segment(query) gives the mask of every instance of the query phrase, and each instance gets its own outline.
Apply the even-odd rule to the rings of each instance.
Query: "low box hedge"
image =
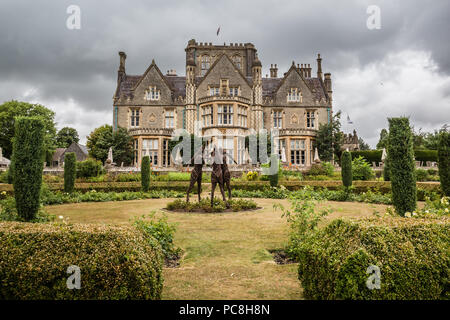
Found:
[[[156,240],[132,227],[115,227],[95,225],[77,225],[17,223],[3,222],[0,227],[0,299],[147,299],[160,299],[163,285],[162,272],[163,259],[161,249]],[[69,276],[67,270],[70,265],[78,266],[81,271],[81,289],[68,289],[66,282]]]
[[[299,278],[304,289],[305,297],[311,299],[449,299],[450,258],[448,244],[450,240],[450,226],[448,218],[434,219],[398,218],[376,218],[355,222],[338,219],[313,233],[302,242],[296,250],[299,263]],[[370,264],[380,268],[380,289],[369,289],[365,283],[371,275],[366,272]]]

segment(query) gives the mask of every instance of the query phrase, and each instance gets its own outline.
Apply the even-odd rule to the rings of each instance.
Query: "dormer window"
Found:
[[[149,87],[145,94],[145,99],[151,101],[160,100],[160,92],[161,91],[157,90],[156,86],[152,86],[154,87]]]
[[[204,76],[210,67],[210,56],[206,55],[203,55],[201,58],[201,75]]]
[[[289,102],[302,102],[302,97],[301,93],[298,88],[291,88],[289,92],[288,91],[287,100]]]
[[[229,95],[232,96],[238,96],[239,94],[239,87],[230,87],[229,90]]]
[[[219,87],[210,87],[209,90],[209,95],[212,96],[219,95]]]

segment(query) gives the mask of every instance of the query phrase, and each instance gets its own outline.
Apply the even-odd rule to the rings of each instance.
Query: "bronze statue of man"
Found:
[[[227,162],[227,158],[230,158],[236,164],[238,163],[224,151],[223,156],[222,170],[223,178],[223,182],[226,187],[228,191],[229,199],[231,199],[232,198],[230,182],[231,180],[231,174],[229,170]]]
[[[201,191],[202,173],[202,169],[205,162],[204,161],[203,153],[204,149],[204,145],[203,147],[197,150],[192,158],[191,158],[190,162],[191,164],[193,160],[194,162],[194,168],[192,172],[191,173],[190,179],[190,183],[189,187],[187,191],[187,196],[186,201],[189,202],[189,195],[194,186],[195,183],[197,183],[198,193],[198,200],[200,203],[201,199]]]
[[[216,149],[217,148],[214,148],[211,153],[212,159],[212,164],[211,183],[212,187],[211,188],[211,207],[213,207],[214,199],[214,192],[217,184],[219,184],[219,186],[223,199],[227,206],[228,209],[229,205],[229,204],[226,200],[226,199],[224,191],[224,183],[222,165],[220,156]]]

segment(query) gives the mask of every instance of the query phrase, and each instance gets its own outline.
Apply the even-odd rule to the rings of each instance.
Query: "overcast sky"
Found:
[[[387,117],[409,116],[414,127],[430,131],[450,122],[450,56],[449,51],[450,1],[331,1],[205,1],[126,1],[0,0],[0,103],[13,99],[40,103],[56,111],[57,127],[71,126],[77,129],[84,144],[87,135],[99,125],[112,122],[112,97],[115,90],[120,49],[127,53],[126,74],[142,74],[154,58],[161,70],[176,69],[178,74],[185,74],[185,47],[189,39],[217,44],[233,42],[252,42],[256,47],[264,68],[263,74],[269,74],[270,63],[277,63],[281,76],[295,59],[295,63],[310,63],[316,73],[316,54],[321,52],[323,71],[332,73],[334,110],[343,110],[343,128],[347,133],[355,129],[373,148],[377,142],[381,128],[387,127]],[[81,10],[81,29],[69,30],[65,24],[70,15],[66,12],[69,5],[78,5]],[[367,26],[369,4],[380,7],[381,28],[370,30]],[[354,125],[346,124],[347,114]],[[220,25],[220,35],[215,34]]]

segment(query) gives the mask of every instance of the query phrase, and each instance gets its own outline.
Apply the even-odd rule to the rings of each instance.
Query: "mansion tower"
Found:
[[[279,155],[288,164],[295,167],[307,167],[312,164],[314,155],[314,142],[319,124],[331,121],[332,109],[332,89],[330,73],[322,74],[320,53],[317,59],[317,73],[313,76],[310,64],[292,64],[288,71],[279,78],[277,64],[271,65],[270,76],[262,77],[262,65],[254,45],[250,43],[243,44],[215,45],[208,43],[198,43],[193,39],[188,42],[186,49],[186,76],[179,76],[172,69],[163,75],[154,60],[142,75],[127,75],[125,69],[126,54],[119,51],[120,61],[118,73],[117,87],[113,100],[113,128],[126,127],[134,140],[134,164],[139,166],[143,156],[149,155],[153,166],[160,167],[170,167],[172,162],[169,152],[169,141],[174,130],[180,128],[194,134],[196,122],[201,122],[201,133],[209,142],[218,143],[238,163],[243,163],[245,148],[245,138],[251,129],[257,131],[261,129],[278,129],[279,135],[276,147]]]

